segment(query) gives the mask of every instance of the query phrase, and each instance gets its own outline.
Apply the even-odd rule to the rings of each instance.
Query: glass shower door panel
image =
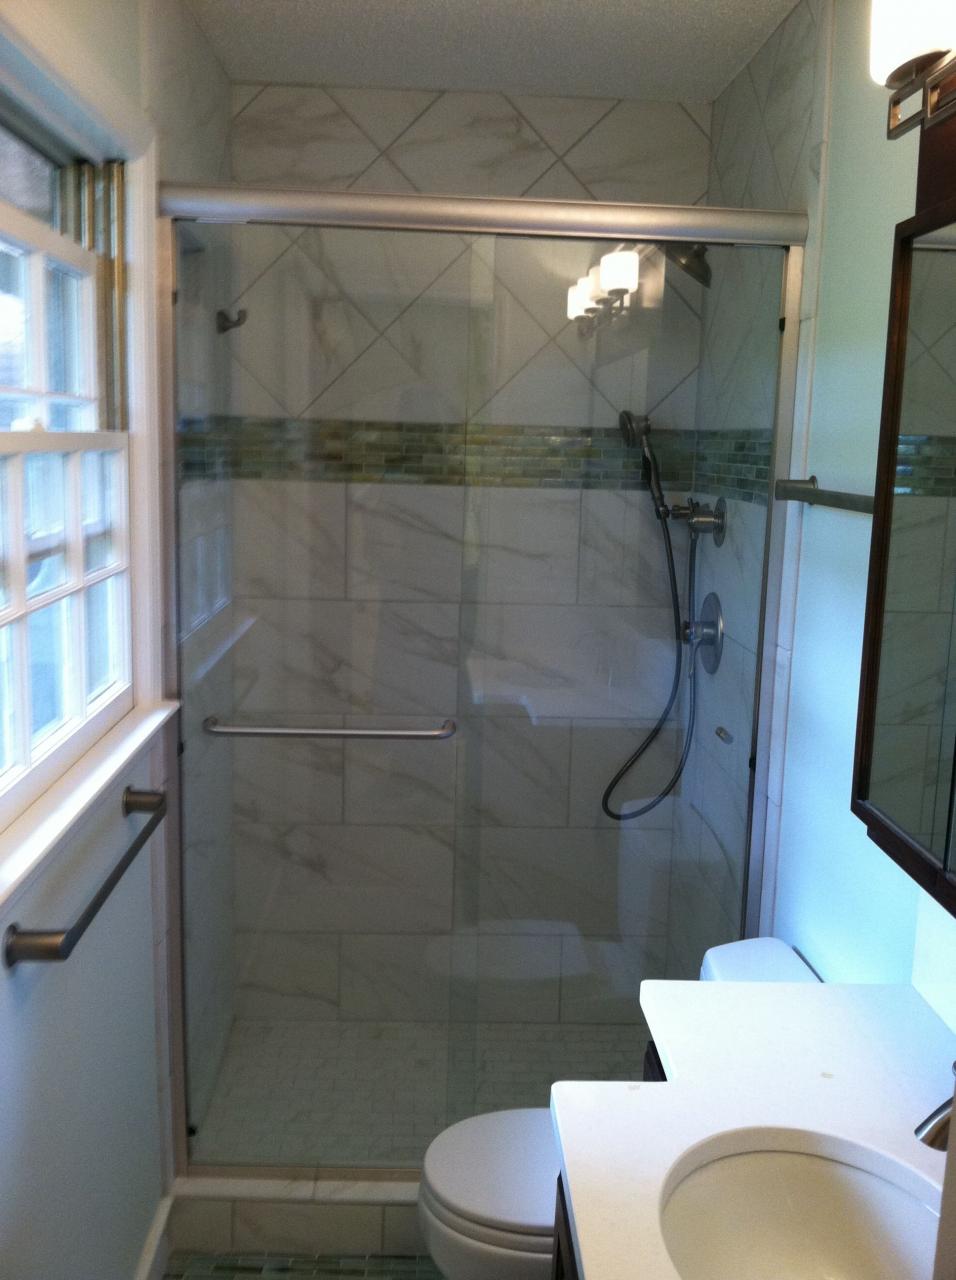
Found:
[[[187,1025],[192,1160],[200,1163],[416,1167],[434,1134],[452,1120],[499,1106],[545,1105],[554,1078],[638,1076],[646,1033],[637,1001],[640,979],[681,970],[697,941],[674,877],[676,834],[702,817],[694,763],[673,793],[635,822],[614,823],[600,807],[605,783],[659,717],[674,668],[673,612],[658,523],[636,451],[625,448],[616,423],[621,409],[649,415],[669,502],[724,493],[694,482],[704,456],[696,388],[728,353],[707,349],[713,294],[651,245],[641,246],[641,284],[624,315],[591,331],[567,318],[567,288],[613,246],[591,242],[318,228],[193,226],[179,228],[179,536]],[[671,776],[682,745],[682,705],[614,800],[626,808],[650,802]],[[209,733],[210,716],[223,728],[325,730],[321,737]],[[455,719],[455,737],[369,739],[362,732],[429,731]],[[673,532],[683,592],[689,539],[683,526]],[[706,882],[699,837],[684,881]],[[747,791],[746,755],[721,762]],[[752,708],[752,679],[741,657],[732,668]],[[760,537],[765,508],[756,515],[738,526]],[[731,913],[741,891],[728,882],[724,902]]]

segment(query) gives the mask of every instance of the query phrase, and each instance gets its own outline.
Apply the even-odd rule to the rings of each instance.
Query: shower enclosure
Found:
[[[738,936],[743,928],[764,548],[780,348],[781,288],[793,221],[743,213],[706,250],[710,286],[669,252],[675,229],[636,223],[656,211],[607,206],[622,223],[564,235],[507,233],[508,202],[423,200],[412,231],[389,225],[389,197],[358,197],[362,226],[343,196],[232,213],[184,193],[167,201],[176,221],[177,467],[184,955],[188,1110],[192,1164],[412,1168],[442,1126],[481,1110],[544,1104],[556,1078],[638,1078],[647,1037],[637,998],[643,977],[694,976],[704,947]],[[660,531],[637,450],[626,449],[617,427],[621,409],[649,416],[668,502],[727,501],[725,545],[701,536],[697,599],[716,589],[726,615],[722,663],[713,676],[699,670],[697,727],[684,776],[665,801],[639,818],[613,823],[601,809],[605,785],[664,710],[673,671],[673,617]],[[599,324],[568,319],[568,289],[611,250],[638,248],[641,282],[618,315]],[[626,811],[657,795],[680,757],[687,718],[683,692],[662,734],[614,794]],[[688,529],[672,528],[679,581],[685,573]],[[702,225],[715,210],[678,211]]]

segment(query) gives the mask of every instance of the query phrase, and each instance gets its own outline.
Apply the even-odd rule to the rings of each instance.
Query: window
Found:
[[[32,216],[0,200],[0,830],[130,709],[130,601],[127,523],[127,438],[124,432],[101,430],[100,344],[96,336],[108,328],[98,313],[100,258]]]

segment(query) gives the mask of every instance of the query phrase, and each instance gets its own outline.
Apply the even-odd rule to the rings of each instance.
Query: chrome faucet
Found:
[[[941,1104],[915,1128],[915,1136],[934,1150],[947,1151],[954,1100],[952,1096]],[[956,1061],[953,1065],[954,1076],[956,1076]]]

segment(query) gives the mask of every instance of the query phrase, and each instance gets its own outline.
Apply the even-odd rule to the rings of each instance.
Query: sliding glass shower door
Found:
[[[691,790],[680,789],[636,823],[614,824],[600,810],[604,784],[660,712],[672,677],[673,627],[657,522],[635,453],[625,450],[616,426],[620,409],[650,414],[671,500],[687,496],[700,457],[734,459],[737,501],[757,514],[737,526],[762,540],[773,403],[755,425],[724,422],[702,449],[697,392],[700,377],[736,377],[747,352],[728,353],[726,325],[707,350],[707,290],[653,245],[641,245],[641,284],[623,315],[596,327],[567,320],[567,289],[613,247],[606,242],[326,228],[178,224],[178,489],[186,1021],[191,1158],[198,1164],[413,1167],[444,1124],[497,1106],[546,1105],[553,1079],[638,1077],[647,1034],[638,1006],[639,981],[692,966],[694,950],[737,934],[747,829],[731,834],[720,886],[691,901],[714,868],[673,842],[690,824]],[[624,804],[652,796],[671,772],[683,740],[677,715],[617,797]],[[768,285],[753,297],[751,323],[776,329],[782,251],[751,249]],[[753,669],[740,645],[731,698],[753,697]],[[759,578],[738,588],[748,637],[758,614]],[[715,760],[746,798],[746,754]],[[777,337],[760,347],[761,376],[775,380]],[[692,917],[674,932],[676,870]]]

